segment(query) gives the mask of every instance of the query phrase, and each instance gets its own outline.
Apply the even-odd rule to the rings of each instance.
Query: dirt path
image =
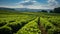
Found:
[[[41,24],[40,21],[40,16],[38,19],[38,26],[41,31],[41,34],[48,34],[45,29]]]

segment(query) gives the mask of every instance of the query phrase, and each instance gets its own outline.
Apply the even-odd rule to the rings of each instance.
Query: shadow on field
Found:
[[[4,25],[8,23],[6,22],[0,22],[0,27],[4,26]]]
[[[19,23],[13,23],[13,22],[15,22],[15,21],[9,21],[9,24],[6,25],[9,27],[9,28],[3,27],[3,28],[0,28],[0,34],[14,34],[14,33],[17,33],[18,30],[20,29],[24,26],[29,22],[33,20],[36,18],[33,19],[28,21],[24,21]],[[1,25],[0,26],[2,26],[6,24],[6,22],[5,23],[1,23]],[[10,24],[12,22],[12,24]],[[10,29],[10,28],[12,28]]]
[[[19,24],[9,24],[8,26],[12,28],[12,32],[15,33],[20,29],[26,24],[29,22],[20,22],[23,24],[17,23]]]
[[[0,34],[14,34],[11,32],[13,31],[8,28],[1,28],[0,30]]]

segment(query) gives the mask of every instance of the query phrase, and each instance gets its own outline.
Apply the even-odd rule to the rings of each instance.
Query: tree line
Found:
[[[60,7],[56,7],[58,8],[54,8],[54,9],[49,11],[51,13],[60,13]],[[49,12],[45,10],[44,10],[40,11],[43,12]]]

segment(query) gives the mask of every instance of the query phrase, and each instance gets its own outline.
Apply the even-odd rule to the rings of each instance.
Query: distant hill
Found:
[[[16,10],[14,9],[10,8],[0,7],[0,10]]]
[[[23,8],[10,8],[0,7],[0,13],[1,11],[1,10],[6,12],[6,11],[10,12],[8,11],[13,12],[41,12],[43,10],[50,11],[52,9],[35,9]]]
[[[19,13],[20,12],[12,8],[8,8],[0,7],[0,14],[9,14],[13,13],[11,14],[15,13]]]
[[[15,10],[22,11],[32,12],[36,12],[44,10],[49,11],[52,9],[35,9],[23,8],[15,8]]]

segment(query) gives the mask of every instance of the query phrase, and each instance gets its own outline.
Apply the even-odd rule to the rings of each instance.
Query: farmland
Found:
[[[38,19],[40,19],[40,23],[44,28],[48,34],[60,34],[60,14],[55,14],[55,13],[40,13],[40,12],[21,12],[19,13],[19,12],[13,13],[13,12],[0,12],[0,32],[1,34],[41,34],[41,30],[39,29],[39,27],[38,27]],[[40,18],[39,18],[40,17]]]

